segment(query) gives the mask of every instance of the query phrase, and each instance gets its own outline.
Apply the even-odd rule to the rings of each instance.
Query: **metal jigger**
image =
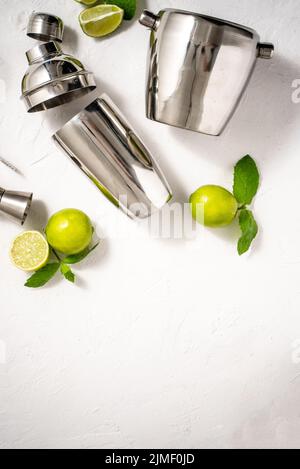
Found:
[[[8,191],[0,187],[0,212],[2,212],[14,219],[18,221],[23,225],[25,221],[31,205],[33,193],[14,191]]]

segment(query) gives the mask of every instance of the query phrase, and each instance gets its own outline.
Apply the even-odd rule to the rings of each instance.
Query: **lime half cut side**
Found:
[[[10,249],[10,258],[15,266],[23,271],[30,272],[36,271],[43,267],[47,263],[49,256],[49,247],[48,243],[42,234],[37,231],[25,231],[16,237],[13,242]]]
[[[94,7],[89,8],[82,11],[79,16],[79,22],[81,27],[85,34],[92,37],[102,37],[107,35],[111,33],[117,29],[120,25],[123,19],[124,11],[117,6],[113,5],[108,5],[97,5]]]

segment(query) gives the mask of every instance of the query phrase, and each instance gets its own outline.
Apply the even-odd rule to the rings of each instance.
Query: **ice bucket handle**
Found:
[[[139,18],[139,23],[144,26],[153,30],[156,30],[158,26],[159,22],[159,16],[155,15],[155,14],[148,10],[144,10],[141,15],[140,20]]]

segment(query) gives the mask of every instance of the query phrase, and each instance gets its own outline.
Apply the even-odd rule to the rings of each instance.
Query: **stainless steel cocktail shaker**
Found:
[[[273,46],[267,43],[260,43],[258,34],[253,29],[216,18],[181,10],[165,9],[156,15],[145,10],[140,19],[141,24],[151,29],[147,84],[146,89],[146,114],[148,118],[162,123],[212,135],[219,135],[233,114],[252,73],[257,57],[272,58]]]
[[[120,208],[131,217],[145,218],[160,208],[172,198],[171,190],[159,167],[149,152],[120,111],[107,95],[102,95],[94,101],[67,123],[52,137],[65,152],[113,204]]]
[[[171,197],[171,191],[159,167],[124,117],[114,104],[106,95],[102,95],[62,127],[53,137],[58,144],[114,205],[118,206],[131,217],[146,217],[169,201]],[[85,70],[80,61],[69,55],[63,53],[58,42],[62,40],[63,30],[62,20],[54,15],[34,12],[30,17],[27,33],[31,38],[48,40],[48,42],[35,46],[26,53],[29,66],[22,80],[22,98],[29,112],[41,111],[62,105],[93,90],[96,86],[92,73]]]

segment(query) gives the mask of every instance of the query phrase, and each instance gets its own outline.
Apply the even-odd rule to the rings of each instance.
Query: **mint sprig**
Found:
[[[80,253],[72,255],[65,257],[63,261],[65,265],[66,264],[76,264],[80,262],[88,256],[92,251],[96,249],[99,244],[98,242],[97,244],[92,247],[93,248],[88,248],[83,251]]]
[[[52,248],[53,255],[57,258],[57,262],[50,262],[27,279],[25,286],[31,288],[37,288],[42,287],[48,283],[55,275],[59,270],[64,278],[71,283],[75,283],[76,277],[75,275],[69,266],[69,264],[76,264],[80,262],[87,257],[90,253],[96,249],[99,244],[98,243],[91,248],[86,249],[80,253],[68,256],[62,259],[58,255]]]
[[[256,222],[251,211],[246,209],[242,209],[239,213],[239,223],[241,230],[242,234],[238,241],[237,247],[239,255],[241,255],[247,251],[258,232],[258,227]]]
[[[26,287],[34,288],[38,288],[43,286],[47,283],[54,277],[58,270],[60,266],[59,262],[52,263],[54,262],[52,262],[47,264],[42,268],[36,272],[29,278],[28,279],[25,284]]]
[[[250,155],[245,155],[242,159],[238,161],[234,168],[234,174],[233,193],[237,201],[242,205],[249,205],[256,194],[258,189],[259,183],[259,173],[255,162]]]
[[[76,279],[75,275],[69,266],[63,262],[62,261],[60,268],[62,274],[65,278],[67,280],[72,283],[75,283],[75,279]]]
[[[238,212],[239,223],[241,230],[241,236],[238,241],[237,248],[239,256],[243,254],[250,248],[251,244],[258,232],[258,227],[253,215],[252,211],[248,210],[247,207],[252,201],[257,192],[259,185],[259,173],[255,162],[250,155],[247,155],[238,161],[234,168],[234,172],[233,193],[240,206]]]

